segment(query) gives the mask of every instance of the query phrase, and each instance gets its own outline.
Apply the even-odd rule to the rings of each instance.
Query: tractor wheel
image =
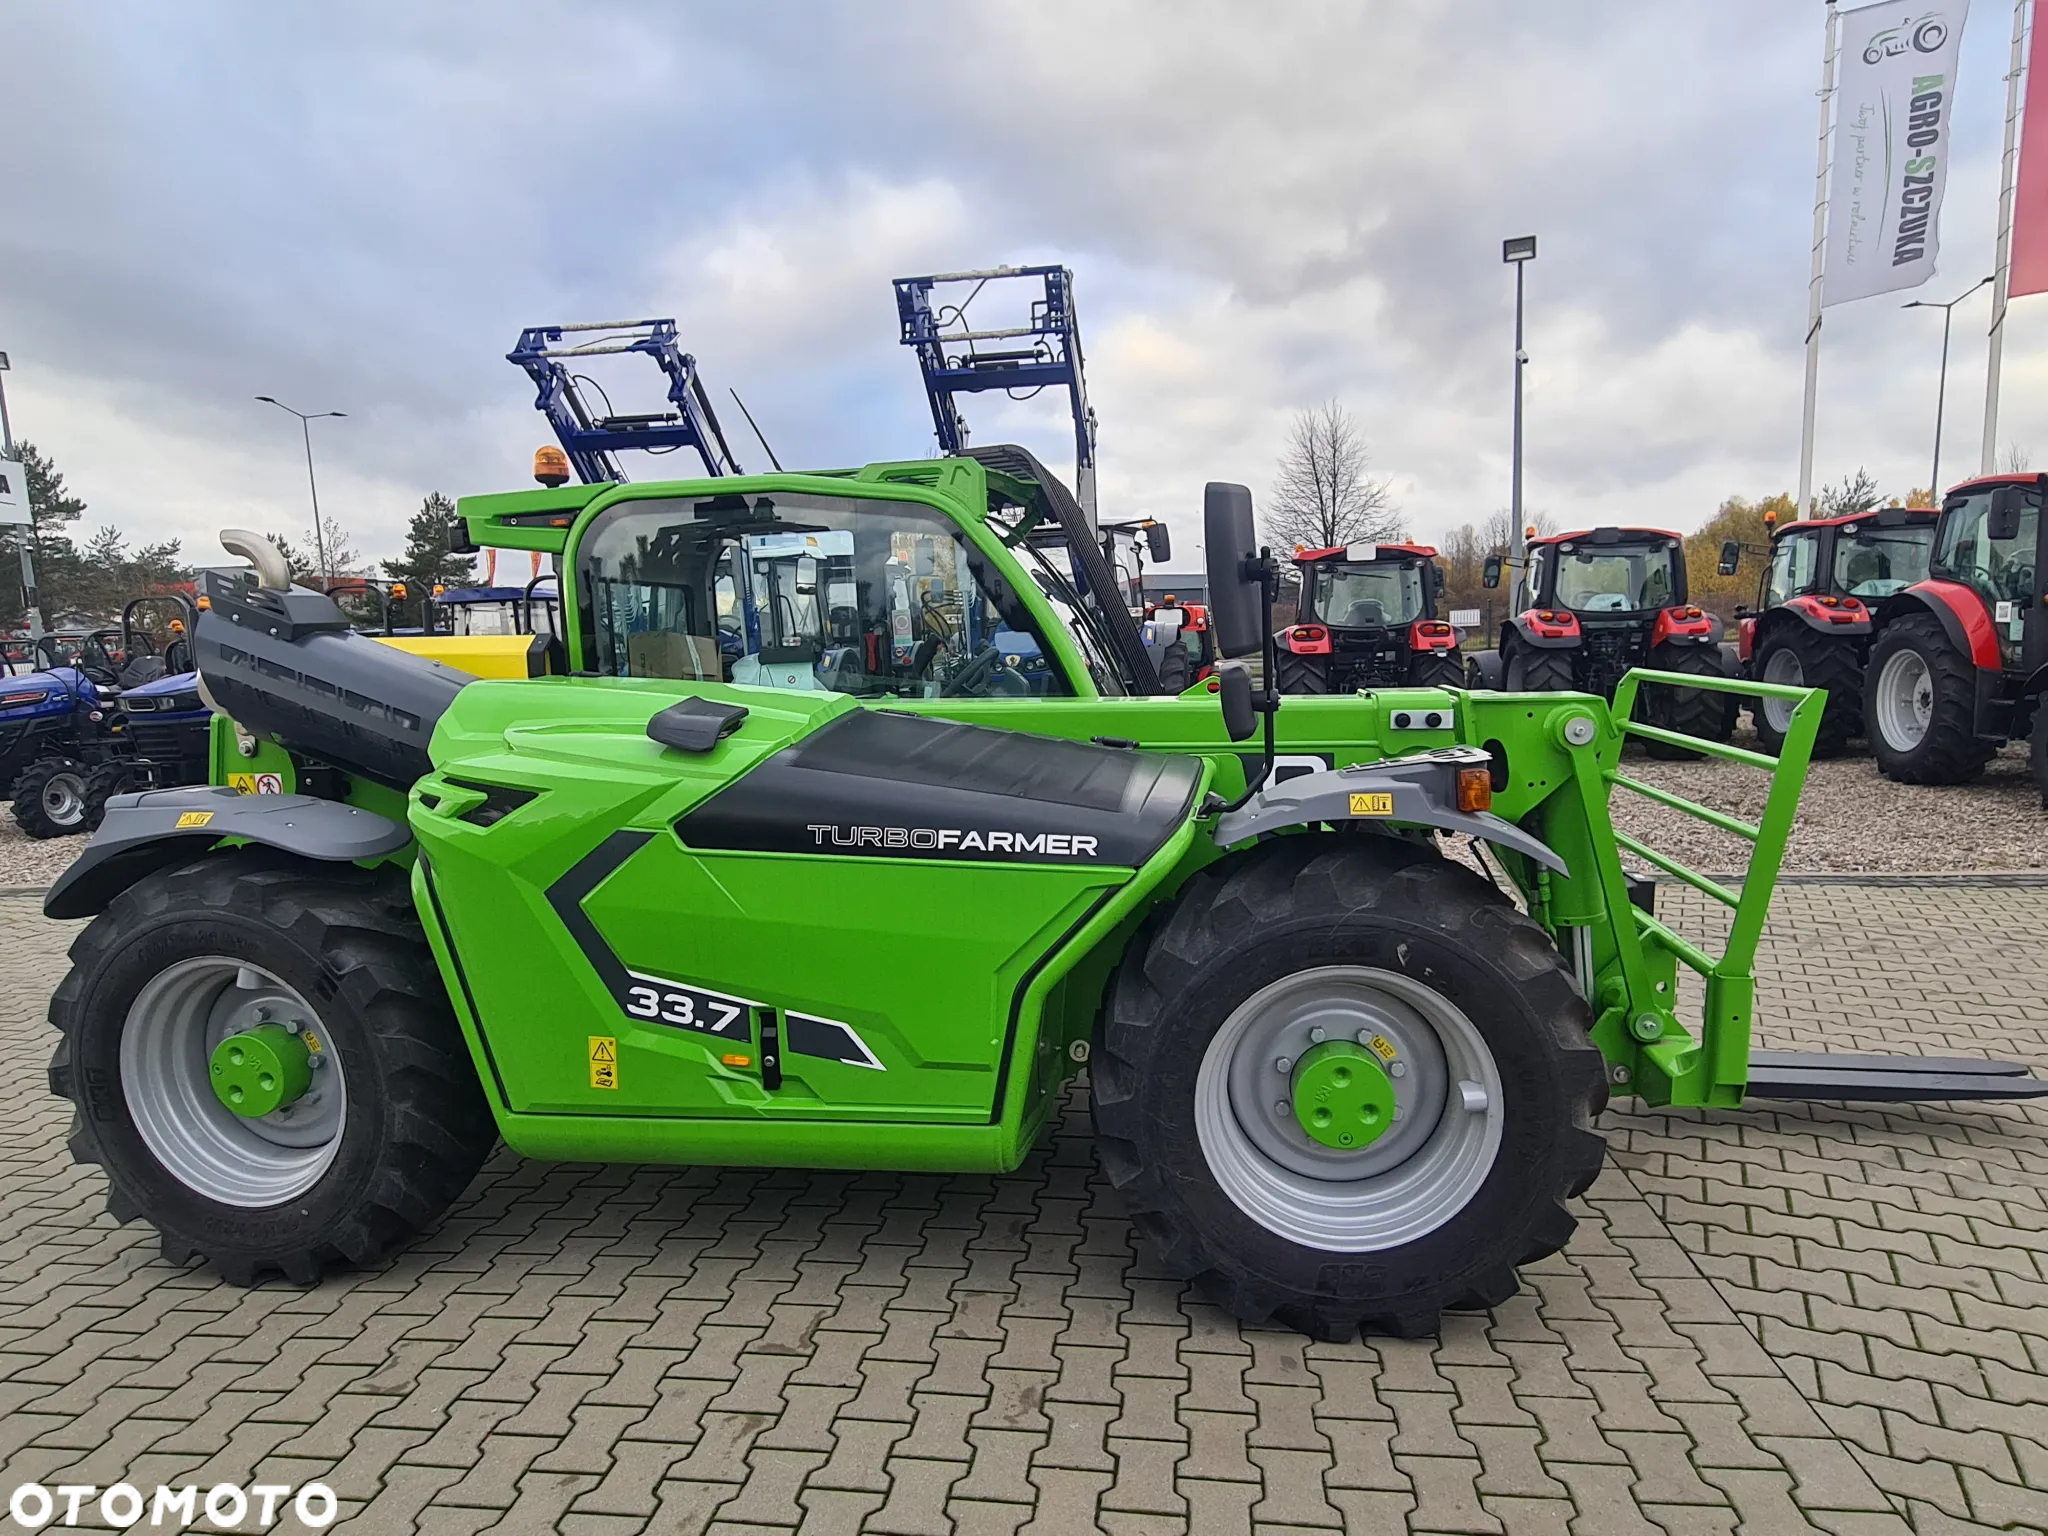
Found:
[[[1569,650],[1524,648],[1515,651],[1508,661],[1505,674],[1505,692],[1530,692],[1575,691],[1571,654]]]
[[[1454,652],[1420,653],[1410,660],[1409,686],[1453,689],[1466,688],[1465,670]]]
[[[436,1220],[465,1189],[495,1141],[493,1119],[410,904],[402,872],[302,864],[262,850],[217,854],[147,877],[115,899],[72,945],[72,968],[52,999],[49,1017],[62,1036],[50,1066],[50,1086],[77,1108],[69,1144],[75,1160],[105,1169],[110,1213],[118,1222],[141,1216],[160,1230],[164,1258],[178,1265],[202,1257],[233,1284],[249,1285],[271,1270],[309,1285],[330,1265],[368,1266]]]
[[[1781,630],[1760,646],[1756,659],[1759,682],[1824,688],[1825,708],[1812,751],[1815,758],[1838,756],[1850,738],[1863,733],[1863,670],[1858,646],[1854,641],[1830,637],[1802,628]],[[1753,699],[1753,719],[1761,745],[1773,755],[1782,750],[1793,707],[1779,700]]]
[[[1395,838],[1279,838],[1199,874],[1134,942],[1117,975],[1090,1077],[1102,1166],[1171,1274],[1197,1281],[1218,1303],[1249,1323],[1274,1318],[1323,1340],[1347,1340],[1365,1328],[1411,1338],[1436,1331],[1442,1310],[1493,1307],[1517,1291],[1516,1268],[1558,1250],[1575,1227],[1566,1203],[1596,1178],[1606,1149],[1593,1123],[1608,1098],[1602,1057],[1589,1041],[1591,1014],[1546,933],[1472,870]]]
[[[2030,767],[2031,777],[2041,792],[2043,809],[2048,811],[2048,695],[2036,697],[2031,728]]]
[[[146,787],[149,782],[149,770],[133,761],[117,759],[100,764],[87,775],[85,782],[85,826],[88,831],[97,831],[105,816],[107,801],[114,795]]]
[[[31,838],[50,839],[86,831],[86,770],[82,762],[61,756],[37,760],[15,778],[12,804],[14,817],[23,832]]]
[[[1154,660],[1161,693],[1170,696],[1184,692],[1191,682],[1191,663],[1187,652],[1177,642],[1163,650]]]
[[[1639,691],[1636,718],[1653,725],[1703,739],[1726,742],[1732,735],[1736,710],[1736,695],[1705,690],[1646,685]],[[1665,646],[1654,648],[1648,659],[1652,669],[1719,678],[1725,676],[1717,651],[1702,647]],[[1657,741],[1644,742],[1650,757],[1667,760],[1698,760],[1703,754]]]
[[[1995,752],[1995,745],[1974,735],[1974,670],[1970,661],[1952,646],[1934,614],[1916,613],[1895,620],[1877,637],[1865,669],[1863,714],[1870,743],[1881,773],[1899,782],[1933,785],[1960,783],[1975,777]]]
[[[1319,658],[1299,656],[1284,650],[1279,653],[1277,675],[1279,692],[1283,694],[1326,694],[1330,691],[1327,665]]]

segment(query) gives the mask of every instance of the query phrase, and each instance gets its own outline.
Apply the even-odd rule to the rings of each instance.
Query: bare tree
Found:
[[[1999,458],[1998,465],[2000,472],[2014,474],[2028,472],[2031,468],[2031,453],[2017,442],[2009,442]]]
[[[1825,485],[1815,499],[1816,511],[1822,517],[1835,517],[1868,510],[1879,505],[1881,496],[1877,483],[1865,468],[1859,466],[1853,476],[1845,476],[1839,485]]]
[[[1500,508],[1490,515],[1485,526],[1484,537],[1487,553],[1506,553],[1511,542],[1512,526],[1511,508]],[[1557,527],[1555,518],[1546,512],[1532,510],[1524,507],[1524,527],[1532,536],[1539,537],[1555,532]]]
[[[1402,520],[1390,497],[1390,480],[1369,476],[1365,438],[1342,403],[1334,401],[1296,413],[1279,464],[1271,506],[1265,517],[1266,535],[1276,550],[1287,551],[1299,546],[1323,548],[1370,541],[1395,540],[1402,536]]]

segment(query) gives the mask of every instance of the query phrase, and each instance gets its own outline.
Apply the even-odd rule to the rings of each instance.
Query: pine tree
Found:
[[[456,513],[455,503],[437,490],[427,495],[409,523],[405,546],[397,559],[381,562],[386,577],[406,583],[408,591],[396,622],[407,627],[422,625],[423,602],[436,586],[454,586],[474,580],[474,557],[450,553],[447,526]]]

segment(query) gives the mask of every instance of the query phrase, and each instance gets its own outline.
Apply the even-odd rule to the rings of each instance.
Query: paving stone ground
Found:
[[[70,935],[25,899],[0,897],[0,1492],[20,1484],[331,1483],[348,1532],[777,1533],[1185,1532],[1714,1533],[2041,1530],[2048,1525],[2048,1108],[1823,1106],[1711,1114],[1610,1110],[1611,1168],[1582,1202],[1578,1235],[1495,1312],[1450,1319],[1440,1341],[1325,1344],[1239,1324],[1152,1271],[1095,1167],[1079,1088],[1057,1133],[1015,1176],[954,1178],[544,1165],[498,1156],[442,1228],[381,1272],[243,1291],[162,1263],[148,1229],[106,1217],[101,1174],[65,1156],[66,1113],[46,1094],[44,1006]],[[2048,889],[1803,886],[1784,889],[1760,962],[1769,1044],[2015,1056],[2048,1073]],[[1706,913],[1661,889],[1660,905],[1694,936],[1712,932]]]

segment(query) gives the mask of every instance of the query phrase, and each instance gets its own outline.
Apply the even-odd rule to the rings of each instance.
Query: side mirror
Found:
[[[1502,556],[1490,555],[1485,560],[1482,573],[1482,585],[1489,589],[1497,589],[1501,583],[1503,564]]]
[[[1163,563],[1171,558],[1171,542],[1169,528],[1162,522],[1155,522],[1145,527],[1144,531],[1149,555],[1154,562]]]
[[[1987,537],[1994,541],[2003,542],[2018,538],[2025,499],[2025,488],[2013,484],[1996,487],[1992,492],[1986,527]]]
[[[1717,569],[1719,575],[1726,577],[1736,574],[1739,565],[1742,548],[1739,541],[1730,540],[1723,543],[1721,550]]]
[[[1245,656],[1262,651],[1262,585],[1250,569],[1258,556],[1251,491],[1242,485],[1212,482],[1205,487],[1204,518],[1210,623],[1219,655],[1227,658]]]
[[[1225,728],[1230,741],[1244,741],[1252,735],[1257,725],[1257,715],[1254,707],[1249,669],[1242,662],[1224,661],[1217,665],[1215,674],[1218,681],[1219,700]]]

